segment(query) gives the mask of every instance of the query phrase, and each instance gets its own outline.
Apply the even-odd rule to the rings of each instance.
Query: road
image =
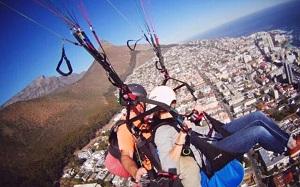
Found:
[[[225,102],[224,104],[222,93],[221,94],[215,85],[214,85],[206,75],[204,71],[203,73],[195,64],[194,66],[197,71],[199,75],[201,75],[204,80],[213,90],[213,91],[216,95],[218,101],[221,105],[224,110],[226,111],[229,116],[230,120],[234,119],[233,118],[232,114],[230,110],[230,108]]]

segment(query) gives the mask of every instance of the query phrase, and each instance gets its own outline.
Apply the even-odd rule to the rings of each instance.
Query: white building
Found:
[[[276,100],[277,99],[279,98],[279,94],[277,90],[273,88],[272,90],[272,94]]]
[[[247,63],[251,61],[252,61],[252,57],[249,55],[244,55],[243,58],[244,62]]]
[[[87,159],[91,157],[92,153],[93,152],[89,149],[87,150],[85,150],[79,151],[77,155],[79,159]]]
[[[236,114],[242,111],[242,106],[239,102],[239,104],[233,105],[232,108],[233,112]]]
[[[263,164],[268,172],[276,166],[279,168],[285,165],[289,164],[289,157],[287,156],[282,155],[278,156],[274,156],[274,153],[270,151],[268,151],[264,149],[260,149],[259,152],[259,154],[262,160]]]
[[[89,159],[87,160],[83,163],[82,168],[84,168],[85,171],[93,171],[95,163],[96,162],[92,159]]]
[[[253,99],[249,99],[245,101],[244,106],[246,106],[246,107],[256,103],[257,101],[257,99],[255,98],[251,98]]]
[[[231,100],[228,101],[228,104],[231,106],[241,102],[244,100],[244,96],[240,95],[242,94],[238,94],[233,96],[232,95]]]

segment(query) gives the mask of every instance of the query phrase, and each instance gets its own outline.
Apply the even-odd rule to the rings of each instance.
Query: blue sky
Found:
[[[57,76],[55,69],[61,55],[62,41],[55,36],[36,25],[13,12],[0,4],[1,31],[0,38],[0,50],[1,54],[0,65],[0,105],[6,101],[29,84],[33,80],[39,76],[43,75],[50,76]],[[146,4],[154,23],[156,31],[158,34],[162,43],[174,43],[179,42],[230,21],[280,3],[287,2],[287,0],[197,0],[144,0]],[[135,39],[140,38],[141,34],[138,28],[142,19],[137,12],[136,5],[137,0],[84,0],[90,18],[100,38],[117,45],[125,45],[128,39]],[[66,38],[73,39],[71,33],[63,22],[48,11],[36,3],[36,0],[1,0],[1,1],[18,10]],[[65,49],[68,57],[72,63],[74,72],[80,72],[87,70],[93,60],[86,51],[79,47],[69,44],[65,44]],[[88,32],[87,25],[76,10],[78,0],[68,0],[68,9],[73,10],[79,20],[81,26]],[[130,24],[123,19],[107,2],[110,1],[130,20]],[[58,0],[51,0],[56,3],[60,4]]]

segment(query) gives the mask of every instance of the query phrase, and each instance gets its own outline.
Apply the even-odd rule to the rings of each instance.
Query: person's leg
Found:
[[[271,133],[265,128],[261,126],[252,126],[250,127],[241,129],[233,134],[219,141],[215,142],[214,141],[214,145],[222,150],[237,153],[245,153],[247,152],[257,143],[265,149],[277,153],[281,153],[285,151],[286,149],[286,144],[285,144],[278,140],[278,138],[274,137],[272,133]]]
[[[180,175],[181,181],[184,187],[196,187],[200,186],[200,171],[199,166],[198,166],[196,161],[192,157],[188,156],[182,157],[184,156],[180,157],[179,165],[177,168]]]
[[[279,128],[279,127],[272,119],[268,117],[263,113],[259,111],[257,112],[251,113],[249,114],[234,120],[231,122],[225,125],[224,126],[225,129],[232,133],[234,133],[244,128],[248,128],[254,126],[260,125],[267,129],[269,132],[286,146],[290,135]]]

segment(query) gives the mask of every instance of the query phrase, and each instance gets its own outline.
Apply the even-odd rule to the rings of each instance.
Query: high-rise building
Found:
[[[285,62],[283,62],[284,68],[284,72],[286,76],[286,78],[289,84],[293,84],[294,77],[293,72],[291,68],[291,65]]]
[[[274,44],[271,36],[270,35],[266,35],[268,36],[266,37],[270,48],[272,52],[273,50],[274,52]]]
[[[279,94],[277,90],[273,88],[272,90],[272,94],[275,99],[278,99],[279,98]]]

